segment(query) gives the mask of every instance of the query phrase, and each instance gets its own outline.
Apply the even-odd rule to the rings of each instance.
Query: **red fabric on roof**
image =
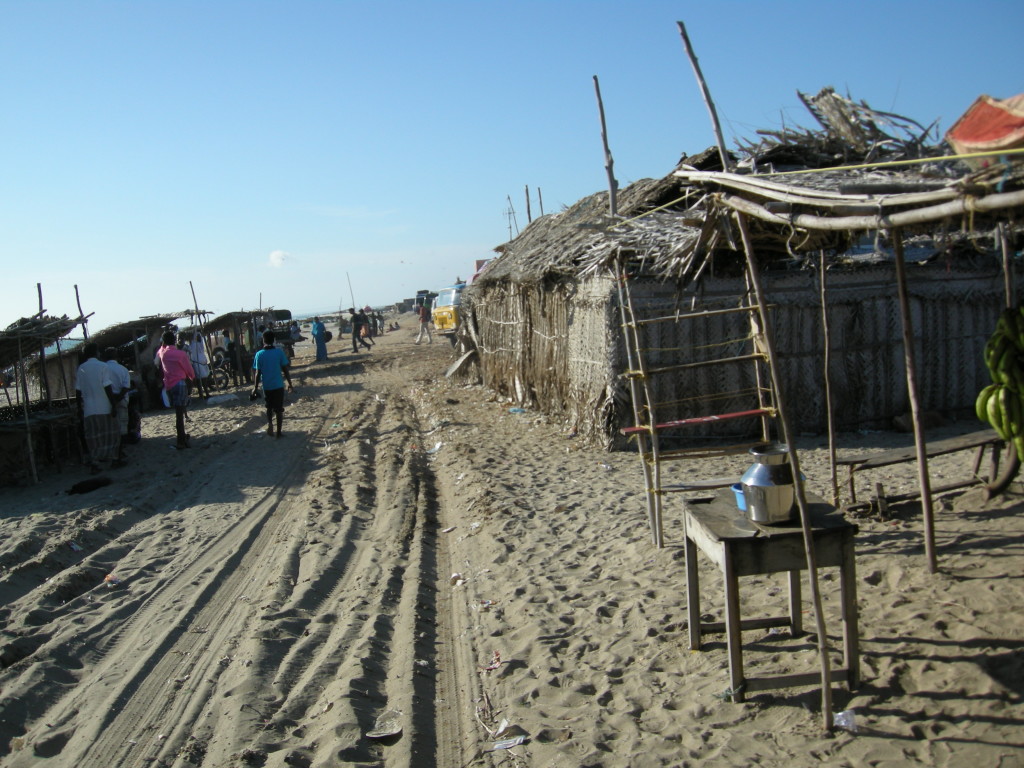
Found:
[[[1004,100],[998,100],[986,95],[980,96],[946,133],[946,139],[957,152],[961,154],[1009,149],[1024,146],[1024,93]]]

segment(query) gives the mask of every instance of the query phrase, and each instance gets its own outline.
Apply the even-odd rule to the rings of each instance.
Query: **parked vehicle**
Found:
[[[456,343],[456,335],[460,322],[460,315],[461,295],[465,285],[464,281],[439,290],[433,306],[432,319],[436,333],[447,338],[453,347]]]

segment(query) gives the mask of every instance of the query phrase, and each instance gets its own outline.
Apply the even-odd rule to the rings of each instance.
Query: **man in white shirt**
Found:
[[[97,358],[99,348],[95,342],[89,342],[82,348],[83,362],[77,370],[75,387],[78,411],[82,421],[84,435],[89,454],[90,468],[94,474],[100,471],[102,462],[114,459],[118,443],[118,428],[115,416],[116,410],[110,368]]]
[[[109,347],[104,350],[103,359],[110,371],[112,381],[111,385],[116,405],[116,415],[119,431],[119,445],[114,466],[123,466],[126,462],[125,446],[127,441],[129,418],[129,400],[132,388],[129,370],[117,361],[117,350],[113,347]]]

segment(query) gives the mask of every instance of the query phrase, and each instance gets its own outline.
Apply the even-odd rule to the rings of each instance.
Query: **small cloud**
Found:
[[[281,250],[275,250],[270,253],[269,258],[269,265],[274,268],[278,268],[282,267],[285,261],[291,258],[290,254]]]

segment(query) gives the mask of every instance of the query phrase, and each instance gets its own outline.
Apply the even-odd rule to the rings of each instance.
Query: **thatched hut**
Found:
[[[629,271],[633,300],[649,311],[671,312],[732,306],[749,291],[745,255],[736,228],[737,211],[745,216],[771,305],[779,365],[788,399],[800,407],[790,416],[797,432],[822,432],[826,427],[820,268],[826,267],[832,379],[840,429],[888,426],[909,408],[893,254],[897,238],[906,258],[923,408],[957,414],[971,410],[978,391],[989,380],[980,353],[1007,298],[1003,248],[1017,253],[1023,240],[1018,220],[1024,209],[1024,168],[1010,162],[975,173],[955,161],[934,158],[944,147],[923,148],[921,141],[887,142],[901,151],[879,154],[878,129],[839,99],[848,119],[840,131],[819,115],[827,131],[775,137],[755,149],[741,172],[724,173],[704,156],[687,159],[664,179],[638,181],[618,194],[618,210],[611,216],[608,193],[596,193],[561,212],[536,219],[519,237],[497,249],[499,255],[465,293],[468,321],[465,341],[475,352],[476,370],[484,384],[518,403],[564,416],[578,432],[612,445],[622,443],[618,430],[632,419],[621,328],[616,268]],[[696,368],[659,383],[655,399],[668,405],[659,418],[685,418],[695,394],[737,393],[752,385],[739,370]],[[665,366],[702,359],[709,345],[738,336],[735,315],[709,316],[689,337],[651,336],[646,341],[649,364]],[[820,169],[831,162],[868,159],[874,166]],[[739,420],[704,430],[756,430],[756,425]],[[906,164],[878,168],[879,159]],[[817,106],[837,104],[819,94]],[[795,165],[814,172],[791,174]]]
[[[51,356],[59,364],[71,356],[61,353],[59,342],[82,322],[82,318],[55,317],[41,314],[31,318],[23,318],[0,331],[0,376],[4,400],[0,408],[0,485],[30,478],[35,479],[37,465],[42,462],[60,463],[64,458],[77,453],[76,419],[73,405],[74,377],[46,383],[41,388],[31,387],[27,369],[29,364],[46,360],[46,349],[56,345],[56,354]]]

